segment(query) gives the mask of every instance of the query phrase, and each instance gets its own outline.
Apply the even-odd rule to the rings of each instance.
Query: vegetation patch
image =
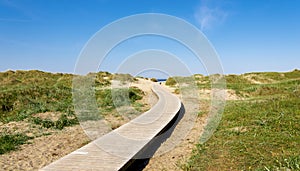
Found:
[[[144,94],[144,92],[138,88],[136,87],[130,87],[129,89],[123,88],[109,89],[105,89],[97,91],[96,94],[97,102],[102,110],[103,111],[104,109],[104,112],[111,111],[117,107],[126,106],[124,105],[129,105],[132,103],[134,104],[137,100],[141,100]]]
[[[126,84],[125,83],[138,81],[138,79],[134,77],[129,74],[114,74],[112,78],[114,80],[120,81],[122,84]]]
[[[80,124],[74,110],[72,92],[81,90],[73,90],[72,83],[74,75],[70,74],[63,74],[59,73],[55,74],[34,70],[31,71],[9,71],[0,73],[0,122],[1,126],[0,149],[0,154],[6,153],[12,150],[17,150],[20,145],[27,143],[29,139],[48,135],[52,133],[56,133],[66,127]],[[108,122],[117,121],[119,127],[126,121],[116,110],[117,107],[124,107],[129,104],[138,111],[142,112],[143,104],[138,101],[145,95],[143,91],[136,87],[125,88],[109,89],[113,78],[124,84],[135,81],[137,79],[128,74],[118,74],[114,75],[107,72],[100,72],[96,73],[89,73],[81,78],[89,80],[93,79],[95,83],[91,85],[89,93],[94,93],[100,110],[94,109],[82,111],[87,113],[87,120],[98,119],[99,110],[103,114]],[[83,106],[90,109],[90,104],[88,100],[81,98]],[[23,125],[14,124],[22,121]]]
[[[1,115],[0,117],[0,121],[6,123],[12,121],[20,121],[25,119],[35,113],[43,113],[49,111],[56,112],[69,113],[73,113],[72,100],[72,90],[71,85],[73,76],[69,74],[55,74],[47,73],[39,71],[9,71],[4,73],[0,73],[0,80],[2,80],[0,83],[0,111]]]
[[[50,112],[59,112],[66,115],[71,115],[75,116],[74,113],[72,93],[72,84],[73,74],[60,74],[62,73],[55,74],[34,70],[32,71],[8,71],[0,74],[0,122],[7,123],[11,121],[20,121],[31,117],[32,114]],[[95,87],[100,89],[111,84],[110,82],[113,76],[113,75],[107,72],[101,72],[97,73],[91,73],[87,76],[95,76]],[[119,75],[119,78],[133,79],[130,75]],[[51,125],[49,121],[44,122]]]
[[[14,150],[18,149],[19,146],[23,144],[27,143],[28,140],[32,138],[22,134],[9,134],[1,133],[0,136],[0,154],[3,154],[11,151]]]
[[[54,121],[53,121],[49,119],[42,119],[38,117],[33,117],[32,120],[34,124],[40,125],[45,128],[51,128],[60,129],[60,130],[64,128],[65,127],[74,125],[79,124],[77,118],[73,117],[71,118],[64,114],[62,114],[58,120]]]
[[[166,83],[165,84],[169,86],[174,86],[178,83],[176,81],[173,77],[169,77],[166,81]]]
[[[239,93],[239,95],[246,97],[245,100],[235,101],[227,101],[222,120],[217,130],[210,139],[206,143],[197,145],[194,150],[191,158],[180,167],[184,170],[221,170],[300,170],[300,152],[298,149],[300,146],[300,95],[299,91],[300,79],[299,71],[296,70],[290,73],[259,73],[258,75],[262,75],[268,80],[272,79],[274,82],[255,84],[244,79],[243,76],[227,76],[226,79],[228,81],[227,86]],[[280,75],[280,79],[276,79]]]
[[[154,78],[149,79],[153,82],[157,82],[159,81],[155,78]]]

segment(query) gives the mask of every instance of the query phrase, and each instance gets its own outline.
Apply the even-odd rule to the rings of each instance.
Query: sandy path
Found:
[[[204,125],[206,117],[207,116],[202,116],[204,117],[199,117],[196,122],[195,125],[187,136],[183,139],[181,143],[176,146],[173,150],[159,156],[157,156],[153,158],[151,158],[147,166],[142,170],[147,171],[158,171],[163,170],[167,171],[172,170],[172,171],[183,170],[180,168],[180,164],[183,163],[188,160],[191,155],[192,151],[195,147],[195,146],[198,142],[198,138],[199,138],[203,130]]]
[[[158,100],[156,95],[152,92],[152,85],[154,84],[156,84],[151,81],[139,78],[136,78],[139,80],[136,82],[134,82],[130,84],[130,86],[134,86],[139,88],[140,89],[144,91],[145,95],[143,99],[140,101],[144,104],[150,109],[153,105],[155,105]]]
[[[205,125],[206,115],[204,115],[200,117],[197,117],[192,128],[186,136],[182,137],[180,143],[175,146],[174,148],[167,152],[160,155],[154,155],[154,157],[150,159],[149,163],[148,164],[144,169],[144,171],[150,171],[167,170],[165,171],[173,170],[171,171],[181,170],[180,167],[180,163],[181,163],[187,160],[190,156],[193,149],[198,142],[198,140],[200,136],[201,135]],[[189,119],[184,119],[183,117],[176,127],[185,126],[185,125],[190,123],[192,121]],[[206,101],[207,104],[202,105],[205,107],[201,107],[201,110],[206,111],[208,111],[209,107],[209,101]],[[166,88],[171,92],[174,92],[174,88],[172,88],[162,85]],[[169,139],[172,139],[172,136],[176,136],[176,130],[177,132],[176,128]],[[178,94],[179,98],[181,97],[180,93],[179,95]],[[186,106],[190,106],[189,105],[185,103]],[[196,112],[194,111],[189,111],[192,112]]]
[[[201,111],[202,115],[197,117],[194,124],[192,128],[188,133],[176,147],[170,151],[161,155],[155,155],[150,160],[148,164],[144,169],[144,171],[157,171],[163,170],[167,171],[171,170],[174,171],[181,170],[180,165],[185,163],[192,155],[192,151],[195,147],[195,145],[199,143],[199,139],[203,132],[207,122],[207,120],[211,105],[211,95],[212,91],[209,89],[202,89],[198,91],[199,95],[199,99],[194,102],[197,103],[201,103],[199,108],[197,112]],[[226,100],[240,100],[243,99],[239,97],[231,90],[226,90],[226,97],[225,95]],[[180,127],[182,125],[186,125],[192,122],[188,119],[182,119],[176,127]],[[175,88],[170,87],[163,85],[169,92],[174,93]],[[192,99],[182,103],[187,106],[192,106],[187,103],[193,103]],[[196,109],[187,111],[185,112],[195,112]],[[180,94],[177,94],[179,98],[182,98]],[[186,96],[190,96],[187,93]],[[191,96],[187,98],[193,98]],[[176,128],[175,130],[174,132],[176,132]],[[177,133],[172,133],[175,134]],[[171,137],[172,138],[173,134]]]

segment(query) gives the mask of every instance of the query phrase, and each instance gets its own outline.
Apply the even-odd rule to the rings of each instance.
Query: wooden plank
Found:
[[[180,110],[181,104],[180,100],[176,96],[169,93],[162,87],[156,84],[154,84],[152,89],[159,99],[157,103],[148,111],[124,125],[120,127],[84,146],[60,159],[41,169],[43,171],[50,171],[58,170],[62,171],[81,170],[108,170],[114,171],[119,170],[123,167],[156,136],[168,125]]]

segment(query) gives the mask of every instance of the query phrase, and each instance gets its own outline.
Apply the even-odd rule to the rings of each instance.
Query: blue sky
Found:
[[[143,13],[161,13],[175,16],[181,18],[194,25],[203,32],[215,48],[219,56],[226,74],[232,73],[237,74],[258,71],[289,71],[300,67],[300,1],[292,0],[188,0],[93,0],[86,1],[72,0],[0,0],[0,71],[13,70],[24,70],[35,69],[53,72],[64,72],[73,73],[78,56],[86,43],[96,32],[106,25],[118,19],[131,15]],[[114,72],[116,67],[121,61],[116,54],[125,54],[129,55],[144,48],[161,48],[175,53],[179,45],[162,39],[163,38],[144,37],[143,40],[147,40],[147,45],[141,43],[129,44],[110,54],[111,58],[102,69]],[[188,57],[189,53],[182,53],[176,54],[191,67],[191,72],[206,74],[204,68],[194,64]],[[163,47],[157,47],[162,44],[166,45]],[[132,50],[127,50],[134,46]]]

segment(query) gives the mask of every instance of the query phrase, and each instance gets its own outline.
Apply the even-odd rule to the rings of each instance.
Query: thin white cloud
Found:
[[[228,15],[228,13],[219,6],[215,5],[214,6],[210,5],[207,3],[202,3],[197,9],[195,13],[195,18],[200,26],[202,31],[204,30],[208,30],[224,22],[226,19]]]

